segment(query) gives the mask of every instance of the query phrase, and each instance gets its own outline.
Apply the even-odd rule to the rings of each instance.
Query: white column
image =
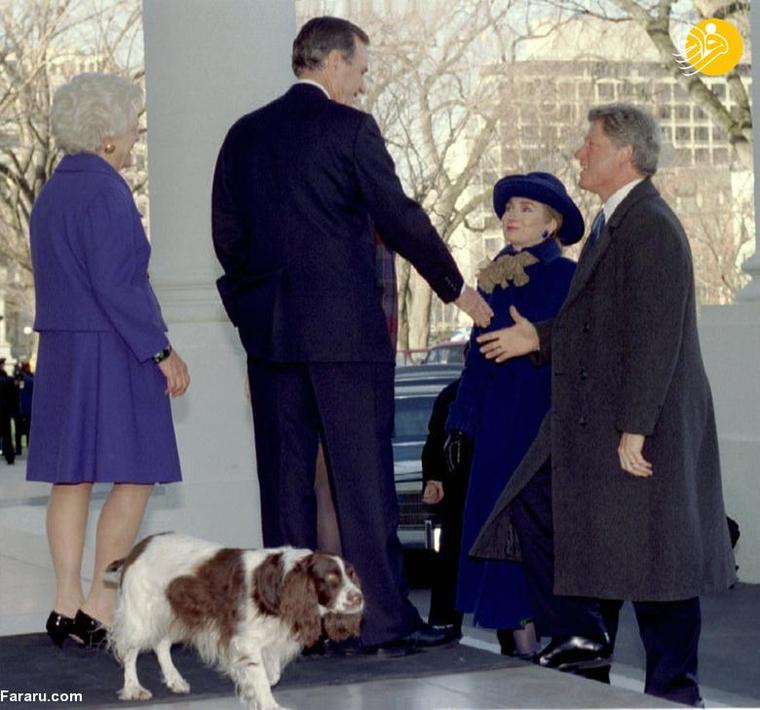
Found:
[[[760,37],[760,5],[756,2],[751,4],[751,29],[752,37],[756,39],[751,45],[752,68],[753,80],[751,90],[753,126],[753,149],[755,180],[754,200],[756,232],[756,240],[755,253],[743,264],[743,270],[749,274],[751,279],[738,296],[738,300],[746,302],[751,301],[760,302],[760,231],[756,228],[760,221],[760,187],[758,183],[757,175],[760,164],[760,119],[758,115],[760,104],[760,83],[757,79],[759,75],[758,70],[760,66],[760,41],[756,38]]]
[[[706,365],[711,383],[716,408],[727,513],[739,522],[742,534],[737,549],[740,580],[760,584],[760,486],[757,481],[760,470],[760,249],[745,265],[745,270],[754,278],[741,293],[736,304],[728,306],[705,306],[701,310],[700,333]],[[752,89],[754,154],[755,176],[760,168],[760,123],[755,108],[760,106],[760,41],[752,45]],[[752,3],[751,20],[753,38],[760,38],[760,3]],[[756,225],[760,224],[760,180],[755,179],[754,196]]]
[[[143,533],[174,529],[229,544],[253,546],[261,543],[258,486],[256,481],[250,408],[244,392],[245,357],[236,332],[224,315],[214,282],[221,272],[213,252],[210,227],[211,182],[217,153],[227,129],[237,118],[278,96],[292,81],[289,63],[291,45],[295,34],[295,11],[293,2],[249,0],[143,0],[152,246],[151,277],[169,327],[170,341],[189,365],[192,381],[188,394],[172,403],[184,482],[159,488],[151,501]]]

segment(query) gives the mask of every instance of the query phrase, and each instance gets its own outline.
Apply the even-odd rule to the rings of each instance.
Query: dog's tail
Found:
[[[126,558],[122,558],[111,562],[106,568],[104,575],[104,580],[113,584],[119,585],[121,581]]]

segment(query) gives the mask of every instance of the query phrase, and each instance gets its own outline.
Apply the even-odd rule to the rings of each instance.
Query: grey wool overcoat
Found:
[[[537,324],[541,346],[536,360],[552,363],[552,406],[533,444],[505,488],[470,552],[473,556],[504,558],[510,537],[509,504],[538,469],[551,457],[555,563],[554,593],[644,601],[665,601],[683,599],[726,588],[735,581],[735,566],[726,525],[713,405],[698,341],[692,260],[684,228],[648,178],[638,184],[615,210],[594,249],[583,251],[566,301],[554,320]],[[622,431],[646,435],[643,456],[653,464],[654,475],[644,479],[622,471],[617,450]]]

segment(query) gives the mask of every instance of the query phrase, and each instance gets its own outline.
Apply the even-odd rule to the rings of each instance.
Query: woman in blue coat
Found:
[[[168,395],[181,395],[190,383],[186,366],[168,342],[165,324],[147,275],[150,250],[130,188],[118,172],[130,164],[130,153],[138,135],[138,117],[142,107],[141,91],[127,79],[101,74],[82,74],[56,91],[51,112],[51,127],[57,143],[65,154],[35,203],[31,216],[30,233],[36,300],[35,329],[40,333],[27,474],[27,480],[53,483],[47,510],[47,532],[57,584],[55,605],[46,625],[51,639],[60,646],[69,635],[88,646],[103,641],[114,603],[114,590],[102,581],[105,567],[131,550],[153,484],[180,481],[181,475]],[[99,515],[92,587],[85,598],[81,580],[81,565],[92,483],[114,483]]]
[[[532,611],[520,563],[469,558],[468,552],[499,494],[536,435],[550,404],[550,368],[534,366],[526,356],[500,365],[483,357],[475,339],[485,331],[474,327],[460,387],[445,425],[450,434],[447,444],[447,456],[453,464],[462,438],[474,440],[475,448],[465,506],[456,608],[465,613],[473,613],[475,625],[497,629],[503,651],[532,654],[537,641],[531,621]],[[583,218],[559,179],[548,173],[504,176],[494,187],[493,198],[494,210],[502,222],[506,246],[478,275],[478,288],[495,313],[488,332],[513,324],[509,312],[512,305],[534,322],[554,317],[565,299],[576,264],[561,255],[560,244],[570,245],[580,240],[584,230]]]

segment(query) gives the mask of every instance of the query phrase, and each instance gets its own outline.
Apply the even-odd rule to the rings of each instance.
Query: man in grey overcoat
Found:
[[[682,225],[651,182],[659,155],[659,128],[650,113],[630,105],[614,104],[591,109],[585,142],[575,155],[581,165],[580,187],[598,195],[604,204],[581,254],[566,302],[553,320],[533,325],[514,311],[515,326],[481,336],[481,352],[498,362],[524,355],[552,364],[552,407],[534,443],[499,498],[470,554],[483,557],[503,557],[511,541],[510,519],[515,526],[540,630],[553,639],[536,659],[541,665],[590,675],[590,669],[609,667],[622,600],[632,600],[647,658],[645,692],[695,706],[701,703],[697,679],[697,651],[700,629],[699,595],[726,589],[735,581],[735,566],[726,525],[713,406],[698,341],[692,257]]]

